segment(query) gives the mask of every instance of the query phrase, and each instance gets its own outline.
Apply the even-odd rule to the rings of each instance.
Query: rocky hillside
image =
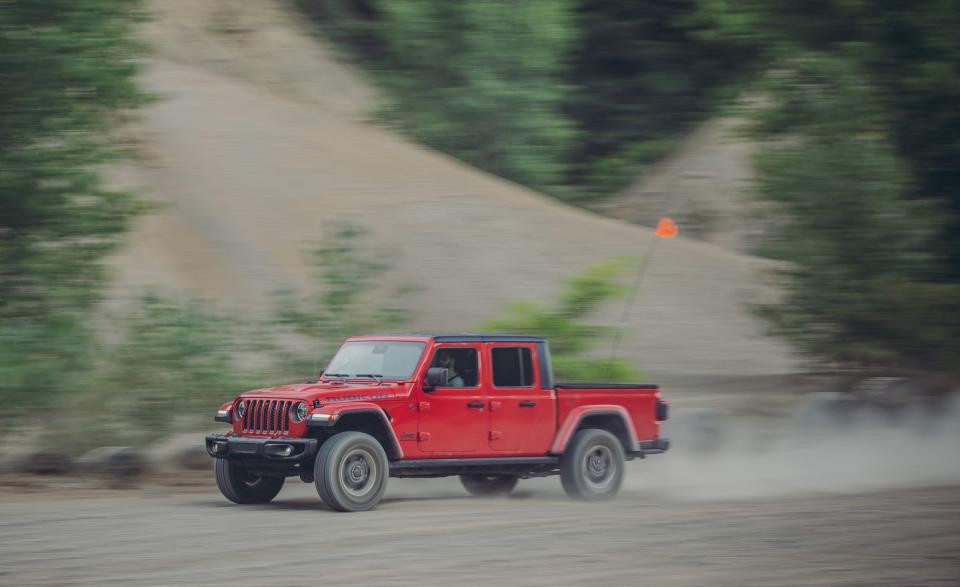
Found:
[[[144,32],[156,50],[144,83],[161,97],[131,132],[142,157],[117,179],[134,186],[162,207],[139,223],[126,250],[114,260],[118,276],[117,299],[129,294],[132,286],[151,285],[170,290],[189,290],[232,311],[251,314],[267,312],[277,289],[310,286],[303,251],[323,238],[327,223],[349,221],[370,227],[373,244],[390,255],[393,268],[383,281],[414,287],[404,301],[415,313],[415,327],[425,329],[465,329],[499,313],[506,304],[554,295],[562,281],[596,262],[618,255],[639,255],[652,237],[648,229],[572,208],[412,143],[370,122],[377,94],[333,54],[282,1],[232,2],[209,0],[166,0],[152,4],[157,16]],[[631,318],[624,352],[651,373],[785,373],[797,365],[784,346],[766,337],[743,305],[769,294],[759,284],[764,262],[711,244],[680,238],[661,243]]]

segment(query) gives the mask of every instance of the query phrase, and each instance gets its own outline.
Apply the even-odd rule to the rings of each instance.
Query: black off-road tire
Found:
[[[364,433],[352,431],[336,434],[321,445],[314,466],[314,481],[318,494],[327,506],[337,511],[352,512],[369,510],[379,503],[386,489],[389,472],[389,463],[384,449],[374,437]]]
[[[248,473],[246,469],[236,462],[227,459],[217,458],[214,465],[215,476],[218,487],[223,495],[232,502],[239,504],[260,504],[270,502],[282,489],[285,479],[281,477],[255,476]]]
[[[475,496],[496,496],[509,494],[516,486],[518,482],[518,477],[511,475],[495,475],[473,474],[460,475],[460,477],[463,487],[471,494]]]
[[[625,469],[625,459],[624,450],[619,440],[608,431],[599,429],[585,429],[579,431],[574,435],[560,461],[560,475],[564,490],[571,497],[587,501],[599,501],[613,498],[618,493],[623,480]]]

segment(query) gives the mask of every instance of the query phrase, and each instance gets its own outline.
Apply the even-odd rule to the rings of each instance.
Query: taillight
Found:
[[[666,421],[668,418],[669,406],[667,402],[663,400],[656,400],[656,413],[655,413],[657,421]]]

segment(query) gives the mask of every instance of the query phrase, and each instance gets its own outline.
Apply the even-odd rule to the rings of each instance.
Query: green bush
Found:
[[[97,339],[86,321],[74,315],[61,314],[57,316],[47,316],[43,319],[9,318],[0,323],[0,394],[4,407],[0,412],[0,424],[9,425],[28,415],[41,413],[51,408],[64,398],[89,390],[92,374],[91,366],[97,355]]]
[[[91,341],[93,345],[84,356],[87,362],[72,370],[57,370],[57,387],[66,390],[55,398],[46,396],[36,414],[24,420],[23,424],[40,423],[45,431],[45,443],[75,452],[94,447],[115,444],[142,444],[177,430],[193,430],[212,426],[212,414],[218,406],[240,392],[266,383],[270,362],[248,366],[242,358],[255,355],[240,325],[194,301],[165,298],[147,293],[127,310],[111,312],[109,332]]]
[[[587,320],[606,303],[624,297],[628,289],[619,280],[632,264],[631,259],[623,258],[596,265],[568,282],[565,290],[554,303],[547,305],[532,303],[518,303],[509,307],[505,316],[487,322],[480,326],[481,331],[544,336],[549,340],[555,375],[559,380],[578,381],[638,381],[643,379],[643,372],[625,360],[599,357],[597,351],[607,351],[602,346],[609,343],[615,335],[615,327],[592,324]]]

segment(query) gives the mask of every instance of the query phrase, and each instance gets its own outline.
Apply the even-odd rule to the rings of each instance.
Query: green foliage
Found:
[[[61,377],[68,376],[75,390],[63,398],[58,410],[70,416],[55,428],[57,436],[68,438],[75,443],[102,444],[106,441],[137,444],[154,439],[179,427],[193,429],[200,423],[207,423],[212,412],[221,402],[228,401],[238,393],[266,382],[263,364],[251,366],[240,358],[253,355],[244,345],[247,339],[239,324],[193,301],[164,298],[154,294],[146,294],[130,310],[110,316],[117,337],[100,342],[99,361],[91,362],[78,378],[70,373],[60,373]]]
[[[386,332],[400,327],[408,321],[408,312],[399,306],[385,305],[372,298],[386,295],[378,286],[389,267],[387,254],[374,252],[375,259],[361,247],[367,230],[349,223],[328,224],[328,235],[325,241],[310,253],[315,271],[315,278],[320,287],[317,293],[309,296],[298,296],[291,292],[280,292],[280,302],[277,308],[277,323],[313,339],[321,347],[310,349],[320,354],[312,356],[313,360],[330,358],[332,354],[347,337],[363,333]],[[403,290],[386,293],[387,297],[396,299],[404,294]]]
[[[301,2],[322,18],[333,35],[349,40],[364,64],[384,86],[391,101],[386,118],[416,139],[480,168],[521,183],[549,191],[560,188],[567,149],[573,139],[571,125],[560,111],[565,91],[561,80],[564,57],[573,38],[568,1],[532,0],[520,3],[496,1],[466,2],[444,2],[436,0],[347,0],[343,1]]]
[[[133,28],[141,15],[139,0],[9,0],[0,2],[0,188],[0,320],[20,315],[38,318],[67,309],[79,311],[96,303],[104,278],[101,258],[115,247],[137,205],[131,195],[103,189],[98,167],[118,155],[106,139],[106,133],[118,119],[118,111],[140,105],[144,99],[134,81],[142,51],[133,38]]]
[[[132,30],[141,16],[139,0],[4,0],[0,2],[0,394],[6,406],[0,418],[9,419],[65,397],[86,384],[97,345],[89,321],[89,313],[99,299],[106,275],[100,261],[116,246],[138,205],[131,195],[104,189],[100,176],[101,166],[119,156],[106,135],[123,113],[145,101],[134,80],[142,53]]]
[[[841,57],[810,53],[783,63],[767,87],[772,105],[757,116],[754,130],[759,136],[776,140],[757,157],[758,191],[771,204],[778,228],[766,249],[769,254],[790,263],[778,272],[787,288],[782,301],[759,309],[777,332],[787,337],[811,356],[839,366],[880,369],[954,369],[956,362],[931,349],[957,348],[950,334],[937,342],[938,330],[913,322],[918,314],[936,318],[939,323],[955,322],[950,315],[960,311],[960,297],[950,302],[946,289],[920,284],[932,274],[937,263],[930,246],[938,225],[928,206],[905,197],[910,191],[910,177],[891,143],[885,111],[872,86],[859,69]]]
[[[175,430],[192,430],[207,423],[214,408],[241,392],[289,378],[305,378],[316,360],[316,346],[288,338],[291,333],[306,335],[327,356],[349,335],[398,327],[405,322],[406,313],[397,307],[380,305],[370,294],[385,293],[376,287],[390,264],[384,255],[375,260],[360,250],[364,229],[343,223],[330,226],[329,238],[313,252],[321,292],[309,297],[288,292],[273,320],[246,319],[242,323],[194,301],[169,298],[150,293],[121,310],[100,317],[111,326],[102,334],[95,331],[90,322],[69,313],[64,321],[20,319],[6,322],[0,330],[0,391],[7,407],[1,415],[6,424],[40,422],[50,435],[43,441],[75,452],[106,444],[142,444]],[[309,347],[309,357],[289,349]],[[387,293],[395,297],[403,294],[402,290]]]
[[[943,213],[943,221],[937,228],[938,240],[928,249],[944,261],[930,277],[938,281],[955,284],[960,277],[960,162],[960,110],[956,106],[960,101],[960,8],[953,0],[921,0],[907,4],[890,0],[805,0],[788,3],[772,3],[759,0],[744,0],[734,3],[723,0],[701,0],[703,20],[711,22],[712,35],[753,47],[767,67],[780,68],[798,55],[810,54],[828,56],[855,71],[859,81],[869,87],[870,102],[886,128],[886,140],[911,180],[902,195],[913,200],[934,202]]]
[[[664,156],[687,126],[703,117],[719,99],[718,88],[745,71],[740,45],[704,36],[694,0],[557,0],[448,2],[440,0],[300,0],[300,4],[320,19],[329,35],[347,44],[385,89],[392,102],[388,115],[394,123],[419,140],[485,170],[563,198],[585,203],[624,187],[643,166]]]
[[[644,166],[663,157],[675,145],[673,139],[713,110],[722,97],[721,89],[744,74],[751,62],[740,44],[706,35],[695,0],[581,0],[576,7],[576,24],[581,33],[580,41],[575,47],[566,77],[572,89],[564,107],[581,131],[570,163],[569,180],[588,198],[596,198],[625,187]]]
[[[21,320],[0,329],[0,393],[6,408],[0,416],[6,425],[38,423],[43,427],[46,443],[75,452],[112,443],[141,444],[178,428],[191,429],[206,423],[213,408],[240,392],[267,382],[273,361],[256,361],[257,350],[246,347],[248,336],[236,322],[214,313],[197,302],[169,299],[148,293],[127,309],[109,314],[110,335],[98,335],[89,323],[72,318],[64,322]]]
[[[599,346],[612,340],[615,331],[612,327],[593,325],[586,320],[606,303],[624,297],[627,288],[619,281],[631,264],[631,260],[624,258],[597,265],[569,281],[565,290],[553,304],[518,303],[508,307],[506,316],[486,322],[481,327],[482,331],[544,336],[549,340],[556,377],[561,380],[578,381],[639,381],[643,373],[625,361],[597,358],[594,353]]]
[[[104,356],[108,358],[98,379],[98,392],[105,400],[113,403],[110,412],[122,422],[130,422],[145,433],[165,431],[176,415],[208,413],[221,402],[230,400],[236,393],[255,386],[256,380],[251,369],[241,369],[234,360],[241,354],[243,337],[237,324],[212,312],[196,302],[169,300],[152,294],[144,297],[131,313],[121,316],[114,322],[122,328],[122,339],[106,345]]]
[[[91,329],[75,316],[61,316],[38,320],[19,318],[9,318],[0,323],[0,397],[5,407],[0,412],[0,423],[9,423],[40,408],[51,405],[79,389],[85,389],[90,376],[90,366],[96,355],[97,345]]]
[[[960,133],[960,37],[956,35],[960,14],[955,1],[925,0],[910,3],[858,0],[806,0],[783,4],[756,1],[701,0],[701,17],[711,24],[712,35],[753,48],[772,75],[766,94],[772,103],[758,117],[756,131],[772,145],[759,156],[760,195],[774,205],[783,226],[769,250],[792,264],[782,273],[786,294],[782,304],[761,309],[775,328],[813,356],[838,365],[866,368],[958,373],[960,357],[956,340],[956,318],[960,313],[960,143],[955,139]]]

